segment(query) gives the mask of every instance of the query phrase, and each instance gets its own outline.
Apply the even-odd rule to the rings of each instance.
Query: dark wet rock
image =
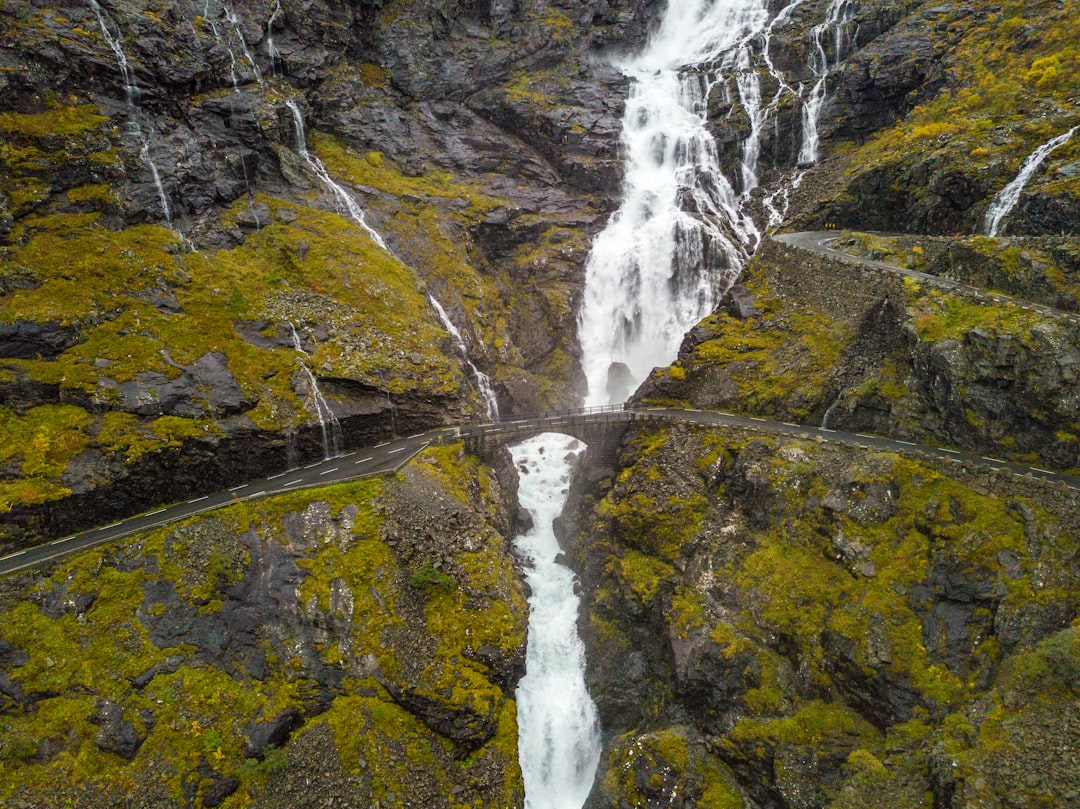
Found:
[[[752,293],[745,287],[739,284],[735,284],[728,291],[721,300],[720,307],[734,318],[745,320],[760,316],[760,312],[755,303]]]
[[[245,730],[243,750],[246,757],[251,758],[262,758],[269,747],[280,747],[285,743],[291,733],[303,724],[302,714],[294,707],[289,706],[268,720],[260,716],[253,718]]]
[[[202,806],[210,808],[217,807],[227,798],[236,792],[240,784],[239,779],[233,775],[224,775],[204,764],[200,769],[200,774],[211,783],[201,789]]]
[[[189,366],[173,365],[182,373],[172,380],[160,372],[142,372],[132,381],[116,383],[106,378],[102,379],[104,388],[117,391],[119,398],[119,408],[142,416],[173,415],[190,418],[220,417],[245,412],[254,406],[255,402],[244,395],[235,377],[228,367],[228,357],[218,352],[211,352],[201,357]]]
[[[157,676],[161,674],[169,674],[178,670],[181,665],[186,661],[186,655],[174,655],[161,662],[155,664],[131,679],[133,687],[140,690],[144,688]]]
[[[140,736],[134,724],[123,718],[123,706],[107,700],[100,700],[95,704],[96,712],[91,721],[99,726],[95,739],[95,744],[100,750],[113,753],[128,761],[133,761],[145,737]]]
[[[77,326],[70,326],[57,322],[37,322],[20,320],[14,322],[0,323],[0,358],[13,358],[26,359],[51,358],[79,343],[83,338],[83,330]]]

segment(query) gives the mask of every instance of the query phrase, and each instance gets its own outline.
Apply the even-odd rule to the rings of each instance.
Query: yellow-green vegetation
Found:
[[[384,513],[400,481],[388,479],[346,484],[246,503],[73,557],[0,606],[0,638],[21,655],[6,672],[30,702],[9,704],[0,723],[0,803],[24,792],[62,797],[69,786],[111,798],[151,789],[178,802],[185,789],[206,789],[206,772],[238,779],[239,788],[222,806],[248,807],[289,763],[285,753],[270,748],[262,760],[244,759],[245,732],[254,717],[266,722],[289,707],[311,712],[321,670],[340,670],[341,692],[314,722],[325,722],[333,733],[347,778],[380,805],[399,808],[408,802],[405,783],[445,798],[446,809],[515,804],[523,792],[516,760],[517,729],[514,705],[476,651],[495,646],[513,659],[524,646],[527,606],[514,578],[513,562],[500,536],[481,519],[455,560],[455,586],[418,587],[383,534]],[[469,506],[469,491],[483,498],[493,483],[475,460],[464,460],[458,448],[430,453],[415,472],[439,495]],[[492,726],[465,758],[457,744],[399,705],[383,685],[401,675],[398,687],[441,706],[450,715],[483,716]],[[116,704],[140,743],[131,763],[99,746],[102,701]],[[273,586],[268,599],[233,588],[269,565],[295,572]],[[255,638],[233,637],[228,618],[238,609],[252,611],[243,624]],[[217,632],[232,639],[223,649],[205,645]],[[195,631],[175,634],[176,621],[194,623]],[[55,752],[37,756],[44,739]],[[255,675],[259,658],[265,658],[265,673]]]
[[[772,295],[766,283],[750,281],[761,318],[740,319],[723,312],[713,313],[699,325],[712,336],[696,345],[672,367],[671,378],[693,385],[696,380],[721,376],[734,384],[737,392],[732,398],[737,400],[740,411],[758,415],[784,414],[785,418],[806,419],[822,399],[829,377],[851,336],[847,326],[819,312],[796,308]]]
[[[960,339],[975,328],[1017,336],[1022,342],[1031,342],[1031,329],[1046,320],[1036,313],[1025,310],[1018,304],[982,300],[975,301],[963,296],[949,293],[926,285],[909,302],[912,312],[912,319],[919,337],[926,342],[935,342],[946,339]]]
[[[26,215],[18,220],[16,244],[1,258],[4,268],[32,267],[43,283],[38,289],[19,289],[8,295],[1,319],[59,323],[80,333],[80,342],[52,359],[11,360],[7,366],[38,382],[59,385],[62,398],[74,393],[112,407],[120,403],[117,386],[150,371],[172,380],[209,351],[223,353],[245,399],[255,405],[246,415],[257,425],[268,429],[290,428],[311,418],[292,381],[299,368],[297,353],[287,346],[268,350],[245,341],[235,326],[239,320],[267,320],[286,330],[289,321],[317,323],[329,329],[332,337],[305,360],[315,373],[351,378],[376,388],[387,382],[392,394],[420,391],[429,396],[454,396],[461,388],[460,366],[437,349],[444,332],[411,270],[375,245],[353,222],[340,216],[271,198],[258,198],[274,218],[236,248],[206,255],[185,252],[172,231],[152,224],[114,230],[98,224],[99,213]],[[145,452],[215,432],[213,407],[206,403],[203,418],[162,417],[152,421],[122,412],[89,413],[73,406],[40,408],[21,414],[6,412],[0,426],[3,447],[24,454],[20,490],[6,499],[24,502],[64,493],[55,485],[69,458],[94,441],[105,451],[120,452],[129,463]],[[147,300],[159,292],[174,295],[180,311],[162,311]],[[87,198],[99,194],[99,187],[84,187]]]
[[[1008,1],[973,20],[970,7],[957,8],[958,15],[937,26],[937,36],[959,39],[950,45],[949,83],[936,97],[918,106],[893,128],[880,132],[854,154],[851,165],[859,168],[903,159],[904,154],[945,147],[966,162],[975,160],[984,165],[995,160],[1006,160],[1011,171],[1001,173],[1003,185],[1035,147],[1077,124],[1075,100],[1080,90],[1080,21],[1073,3]],[[1080,178],[1061,175],[1053,183],[1054,191],[1080,195]],[[1075,140],[1054,155],[1056,160],[1075,160],[1080,150]]]
[[[474,180],[466,180],[439,168],[418,175],[406,173],[395,164],[391,156],[372,151],[359,156],[330,134],[311,132],[311,145],[333,174],[353,184],[376,190],[367,203],[373,211],[383,211],[382,230],[394,234],[403,259],[423,277],[426,288],[440,290],[437,295],[448,309],[457,304],[468,313],[468,327],[497,352],[500,367],[494,373],[526,378],[536,384],[544,401],[554,407],[561,394],[559,383],[569,379],[573,370],[564,349],[552,351],[536,376],[521,367],[525,360],[511,342],[513,312],[532,311],[542,299],[548,323],[567,322],[573,289],[564,281],[525,284],[511,278],[506,267],[486,268],[473,247],[467,231],[493,209],[511,204],[486,190]],[[581,238],[581,234],[544,220],[537,243],[546,247],[546,255],[558,254],[567,240]],[[513,264],[528,268],[532,255],[515,256]],[[524,253],[541,249],[530,242]]]
[[[108,120],[99,113],[96,106],[69,99],[64,103],[56,98],[50,108],[36,113],[0,112],[0,175],[4,176],[5,187],[0,195],[0,207],[4,204],[3,196],[7,197],[9,212],[16,217],[48,199],[50,188],[45,178],[59,166],[66,164],[95,166],[98,170],[118,166],[119,154],[110,141],[110,135],[105,126]]]
[[[701,742],[694,739],[692,732],[685,728],[674,728],[645,734],[627,734],[615,740],[612,746],[601,791],[613,805],[640,807],[657,805],[677,797],[693,805],[715,809],[742,809],[744,803],[735,785],[731,772],[706,753]]]
[[[925,754],[939,743],[976,769],[992,754],[1034,703],[1058,704],[1080,688],[1080,668],[1074,662],[1080,627],[1059,634],[1030,654],[1010,658],[993,629],[995,617],[1028,615],[1041,608],[1072,610],[1078,602],[1068,578],[1040,574],[1053,561],[1033,556],[1032,538],[1068,557],[1076,545],[1037,502],[1021,495],[1003,497],[981,492],[921,461],[883,453],[860,452],[793,439],[740,436],[737,431],[676,428],[643,435],[622,456],[622,470],[594,513],[611,523],[590,528],[593,548],[611,547],[589,612],[591,630],[601,648],[657,655],[639,647],[641,615],[691,671],[675,689],[652,681],[635,685],[653,712],[641,715],[645,724],[617,744],[604,785],[609,794],[638,795],[648,773],[661,772],[653,786],[671,785],[654,756],[641,758],[668,721],[680,721],[681,713],[664,709],[665,700],[680,699],[678,686],[696,693],[729,694],[733,729],[716,731],[721,760],[740,762],[783,781],[783,755],[811,750],[850,787],[837,807],[853,807],[877,789],[913,806],[923,806]],[[687,532],[669,545],[648,544],[658,491],[697,501],[686,521]],[[985,725],[968,718],[994,676],[1001,676],[1001,705]],[[964,630],[947,629],[937,609],[950,603],[964,612]],[[659,602],[663,611],[621,610],[619,606]],[[710,708],[695,710],[704,728],[713,721]],[[949,602],[955,591],[978,593],[968,601]],[[711,676],[719,681],[713,692],[701,683]]]

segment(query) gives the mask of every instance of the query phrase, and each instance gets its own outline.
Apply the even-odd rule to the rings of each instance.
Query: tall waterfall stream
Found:
[[[762,236],[742,206],[757,183],[761,132],[779,105],[780,93],[791,93],[810,108],[813,142],[806,150],[809,160],[817,160],[816,125],[823,103],[828,59],[815,66],[811,97],[781,81],[778,93],[764,104],[756,71],[759,66],[775,74],[768,55],[757,52],[754,40],[763,41],[788,10],[771,15],[766,0],[671,0],[658,30],[640,55],[618,66],[632,80],[623,120],[624,179],[621,206],[595,240],[587,265],[583,302],[578,323],[590,406],[623,402],[655,366],[671,363],[686,332],[712,310],[720,294],[733,282]],[[571,470],[565,459],[574,440],[547,434],[512,449],[520,474],[519,500],[533,515],[535,527],[516,541],[532,591],[526,674],[518,689],[519,750],[526,791],[525,809],[580,809],[591,788],[600,753],[600,735],[595,708],[585,686],[585,654],[576,630],[578,604],[572,571],[554,561],[560,551],[550,523],[564,506]],[[727,94],[733,86],[753,123],[736,180],[725,177],[706,119],[710,92],[721,85]],[[827,30],[834,34],[836,59],[842,47],[848,2],[831,3],[826,21],[812,32],[818,48]]]

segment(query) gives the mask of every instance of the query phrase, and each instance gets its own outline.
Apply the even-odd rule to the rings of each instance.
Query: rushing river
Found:
[[[596,711],[584,682],[585,655],[576,627],[579,600],[574,591],[574,573],[556,560],[561,550],[551,525],[565,504],[573,467],[571,455],[580,442],[565,435],[544,434],[510,449],[520,477],[519,502],[532,515],[533,528],[515,539],[515,551],[526,564],[526,580],[531,589],[526,674],[517,687],[519,754],[525,785],[527,809],[580,809],[591,788],[600,753],[600,734]]]

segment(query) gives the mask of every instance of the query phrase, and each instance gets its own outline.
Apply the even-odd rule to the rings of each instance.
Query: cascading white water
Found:
[[[87,0],[96,17],[104,39],[113,52],[124,83],[125,96],[128,108],[128,131],[138,139],[140,146],[139,157],[148,166],[156,188],[164,217],[168,225],[172,228],[172,216],[168,197],[164,188],[160,172],[150,153],[151,143],[150,138],[145,134],[139,121],[138,99],[139,91],[134,74],[122,45],[121,36],[118,26],[115,36],[107,23],[107,16],[97,0]]]
[[[319,158],[311,154],[307,147],[303,114],[295,99],[288,99],[285,104],[292,113],[294,120],[294,131],[297,152],[320,181],[333,192],[347,215],[360,225],[372,240],[381,248],[389,253],[389,248],[379,233],[366,223],[363,211],[349,192],[333,180]]]
[[[1045,159],[1054,151],[1067,143],[1080,128],[1079,124],[1066,132],[1041,145],[1024,161],[1018,174],[993,200],[984,217],[984,234],[993,237],[998,236],[1006,219],[1018,202],[1024,189],[1038,170]]]
[[[813,27],[811,31],[811,47],[809,55],[809,67],[817,79],[803,107],[802,117],[803,129],[803,139],[798,161],[800,165],[809,165],[818,161],[820,141],[818,126],[827,91],[826,82],[830,67],[842,60],[847,38],[847,28],[854,16],[854,0],[831,0],[826,12],[825,22]],[[831,30],[833,34],[833,58],[831,62],[823,40]]]
[[[719,291],[732,281],[761,236],[719,165],[716,144],[705,126],[709,93],[718,83],[729,93],[725,72],[738,71],[734,80],[758,138],[765,119],[760,107],[760,87],[752,66],[750,42],[770,20],[765,0],[671,0],[659,29],[641,55],[619,68],[634,80],[624,114],[622,139],[626,155],[623,203],[593,244],[587,267],[584,298],[578,324],[591,405],[622,401],[654,366],[671,362],[685,332],[712,308]],[[551,522],[564,506],[570,471],[563,460],[572,440],[564,436],[540,436],[511,449],[520,473],[519,502],[533,514],[535,528],[516,540],[517,551],[531,562],[526,577],[532,590],[526,675],[518,686],[519,756],[525,781],[526,809],[579,809],[590,791],[601,749],[596,711],[584,683],[585,652],[576,631],[578,600],[573,591],[573,573],[554,561],[560,551]],[[759,140],[743,146],[743,194],[755,187]],[[687,69],[708,62],[709,69]]]
[[[715,143],[706,126],[708,92],[716,82],[710,76],[739,66],[749,55],[748,43],[764,31],[770,20],[766,0],[671,0],[659,29],[640,56],[618,67],[634,80],[625,109],[622,138],[626,155],[623,202],[593,245],[587,266],[584,297],[579,319],[579,337],[589,389],[587,404],[594,405],[620,401],[656,366],[670,364],[686,331],[711,310],[719,293],[731,283],[761,236],[720,167]],[[744,146],[744,187],[756,185],[756,154]],[[744,103],[754,86],[744,78]]]
[[[477,384],[477,388],[485,404],[486,416],[491,421],[497,421],[500,417],[497,399],[489,376],[478,369],[469,357],[467,346],[462,335],[452,322],[440,302],[433,296],[429,296],[429,300],[439,317],[444,327],[451,335],[466,364],[472,373]]]
[[[534,527],[515,539],[514,549],[526,565],[525,578],[531,590],[526,668],[527,674],[518,684],[516,695],[519,730],[519,756],[525,787],[525,809],[580,809],[591,788],[601,749],[600,733],[596,710],[584,683],[585,651],[576,629],[579,600],[574,592],[574,573],[556,560],[561,550],[553,530],[553,520],[562,511],[567,495],[572,469],[567,457],[579,443],[569,436],[548,434],[525,441],[510,450],[519,473],[519,502],[531,515]]]
[[[314,412],[320,424],[325,460],[338,456],[342,450],[343,435],[339,421],[319,388],[316,377],[304,361],[298,360],[301,368],[307,378],[308,396],[305,405],[309,410]],[[295,327],[290,321],[289,325],[294,349],[300,354],[307,356]]]

